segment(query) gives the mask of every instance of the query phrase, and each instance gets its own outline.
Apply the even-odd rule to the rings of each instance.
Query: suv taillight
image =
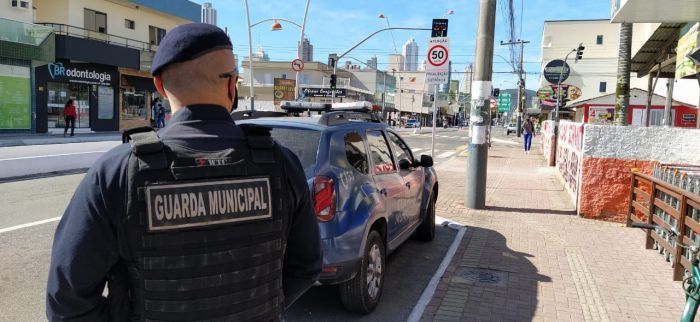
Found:
[[[324,222],[330,221],[334,218],[336,207],[336,195],[334,187],[334,183],[331,178],[323,176],[315,176],[313,182],[313,196],[315,213],[319,221]]]

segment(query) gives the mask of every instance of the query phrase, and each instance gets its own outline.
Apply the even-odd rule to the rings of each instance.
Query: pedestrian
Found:
[[[269,129],[235,124],[230,114],[236,107],[238,74],[230,40],[224,31],[213,25],[194,23],[175,27],[165,35],[153,60],[151,72],[158,92],[168,99],[174,114],[169,124],[158,132],[144,127],[125,131],[123,144],[105,153],[90,169],[78,187],[58,225],[54,238],[47,288],[46,308],[48,320],[115,321],[137,320],[182,321],[206,320],[237,321],[241,320],[266,321],[281,319],[281,313],[315,283],[321,271],[322,260],[319,230],[304,172],[298,158],[289,150],[278,145],[270,136]],[[107,283],[108,299],[102,296]]]
[[[165,127],[165,110],[161,102],[159,101],[157,104],[157,128],[161,128]]]
[[[159,102],[160,104],[160,99],[157,95],[151,102],[151,116],[150,118],[152,127],[157,127],[157,122],[156,124],[157,118],[157,106]]]
[[[528,154],[530,153],[531,143],[532,143],[532,139],[535,134],[534,126],[531,120],[532,119],[527,118],[523,125],[523,129],[524,147],[525,153]]]
[[[75,122],[77,115],[76,107],[75,107],[73,99],[70,99],[65,103],[63,112],[65,123],[64,132],[63,136],[65,137],[67,133],[70,125],[71,132],[70,135],[72,137],[74,136]]]

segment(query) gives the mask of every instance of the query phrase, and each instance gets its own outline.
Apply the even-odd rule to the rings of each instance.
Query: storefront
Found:
[[[63,111],[65,105],[68,100],[73,99],[78,113],[75,124],[76,128],[88,129],[92,131],[119,131],[119,74],[116,67],[97,64],[81,63],[73,63],[66,61],[58,61],[35,68],[36,82],[37,122],[36,127],[38,133],[44,133],[55,129],[59,129],[65,126]]]
[[[30,69],[30,62],[3,58],[0,58],[0,130],[5,131],[30,131],[32,128],[32,122],[31,118],[32,114],[30,89],[31,76]]]
[[[151,119],[155,119],[151,104],[152,100],[157,94],[153,80],[148,72],[138,71],[130,69],[120,68],[120,119],[119,128],[120,130],[144,126],[151,126]]]

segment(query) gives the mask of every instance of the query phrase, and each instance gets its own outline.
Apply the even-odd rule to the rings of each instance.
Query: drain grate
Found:
[[[504,286],[507,280],[507,274],[506,272],[487,269],[471,268],[458,268],[451,281],[458,283],[473,284],[484,284],[500,286]]]

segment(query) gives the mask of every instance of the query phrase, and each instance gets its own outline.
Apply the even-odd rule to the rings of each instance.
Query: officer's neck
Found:
[[[173,97],[169,97],[170,104],[173,114],[176,113],[183,108],[187,106],[196,105],[217,105],[222,107],[226,109],[230,114],[232,107],[231,101],[222,100],[218,100],[211,98],[205,98],[207,99],[199,98],[184,99],[180,99]]]

